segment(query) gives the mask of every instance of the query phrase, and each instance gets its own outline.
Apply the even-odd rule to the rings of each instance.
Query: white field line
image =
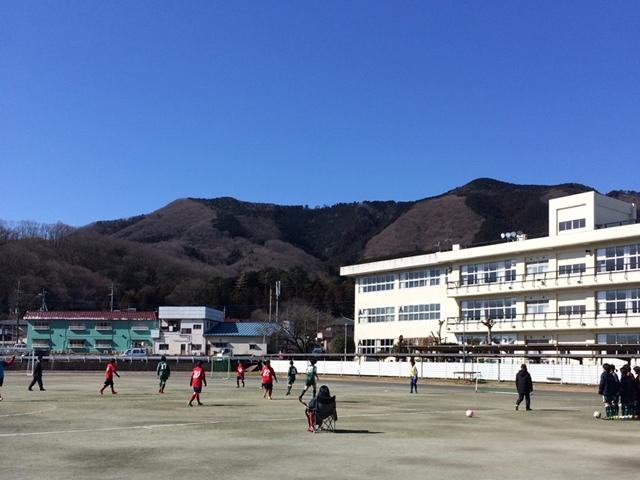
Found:
[[[238,420],[219,420],[166,424],[142,425],[119,427],[109,427],[103,428],[79,429],[34,432],[6,433],[0,434],[0,438],[11,437],[71,434],[84,433],[91,433],[132,430],[149,430],[167,428],[187,427],[207,425],[214,425],[240,423],[247,423],[246,419]],[[386,417],[412,415],[449,414],[464,415],[464,410],[434,410],[429,411],[417,411],[362,414],[341,415],[340,418]],[[293,421],[299,422],[302,417],[298,416],[286,418],[266,418],[251,420],[251,422],[261,422],[265,423],[270,422]],[[475,413],[487,413],[504,412],[504,409],[492,409],[488,410],[479,410]],[[578,411],[581,409],[573,408],[559,408],[553,410]]]
[[[35,411],[20,413],[4,414],[0,415],[0,418],[5,417],[23,416],[28,415],[35,415],[37,414],[49,412],[54,410],[57,408],[56,405],[50,405],[49,408]]]

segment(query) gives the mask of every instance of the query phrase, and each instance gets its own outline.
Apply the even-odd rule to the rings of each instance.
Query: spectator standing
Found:
[[[532,410],[531,407],[530,395],[533,390],[532,378],[527,369],[526,364],[522,364],[520,371],[516,375],[516,388],[519,396],[516,402],[515,410],[518,410],[521,402],[525,399],[526,410]]]
[[[410,368],[410,393],[414,393],[414,389],[416,394],[418,393],[417,385],[418,377],[418,371],[414,360],[411,360],[410,363],[411,367]]]
[[[33,377],[31,382],[28,388],[29,391],[32,391],[32,387],[37,383],[40,391],[45,391],[43,385],[42,374],[43,376],[42,367],[42,356],[39,355],[36,359],[34,363],[33,372]]]

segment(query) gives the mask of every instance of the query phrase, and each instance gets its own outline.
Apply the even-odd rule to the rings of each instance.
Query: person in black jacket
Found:
[[[605,416],[608,418],[612,417],[616,415],[616,407],[614,404],[616,397],[619,392],[619,383],[617,379],[611,371],[611,366],[605,363],[603,366],[603,370],[600,379],[598,394],[602,396],[603,402],[605,406]]]
[[[42,375],[42,356],[38,356],[34,363],[33,372],[33,377],[31,382],[28,388],[29,391],[32,391],[32,387],[37,383],[39,387],[40,391],[45,391],[43,386]]]
[[[516,375],[515,384],[516,382],[516,388],[519,396],[517,400],[515,409],[518,410],[521,402],[525,399],[526,410],[532,410],[531,408],[530,395],[533,390],[532,378],[527,369],[526,364],[522,364],[520,371]]]
[[[622,407],[622,416],[629,417],[634,415],[636,400],[636,381],[631,371],[630,365],[625,365],[619,369],[621,374],[620,381],[620,400]]]

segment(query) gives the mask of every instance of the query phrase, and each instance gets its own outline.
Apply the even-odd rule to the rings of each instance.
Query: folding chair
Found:
[[[316,397],[316,404],[314,409],[308,411],[309,422],[314,433],[321,431],[328,431],[335,432],[335,423],[337,418],[336,413],[336,405],[335,396],[330,397],[331,398]]]

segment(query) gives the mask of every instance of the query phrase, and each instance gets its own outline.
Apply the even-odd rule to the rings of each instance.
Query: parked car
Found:
[[[216,355],[219,356],[232,356],[232,350],[229,348],[221,348],[217,353]]]
[[[148,356],[148,352],[146,348],[140,347],[131,348],[124,351],[118,358],[125,359],[143,358]]]
[[[311,352],[312,357],[321,358],[325,352],[324,351],[322,348],[318,347],[315,347]]]
[[[25,354],[29,352],[30,350],[27,345],[28,344],[22,343],[15,343],[12,348],[14,353],[19,354]]]

